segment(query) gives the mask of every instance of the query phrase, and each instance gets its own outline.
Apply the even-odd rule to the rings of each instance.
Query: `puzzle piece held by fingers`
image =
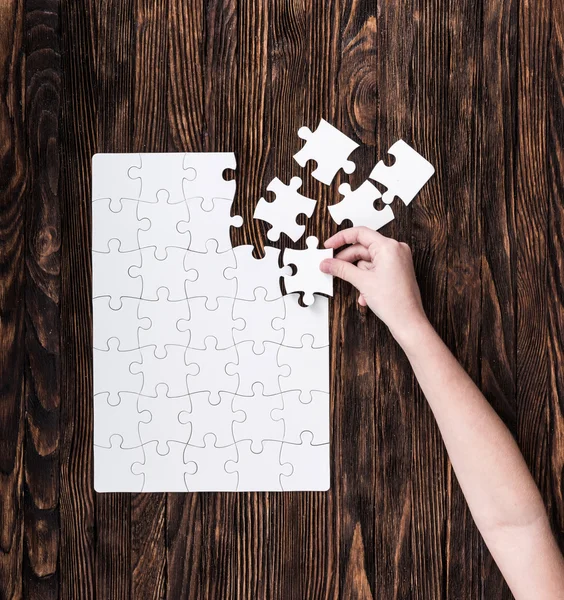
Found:
[[[344,183],[339,186],[339,192],[345,198],[336,204],[328,207],[329,212],[333,220],[339,225],[346,219],[350,220],[355,227],[364,226],[375,230],[379,229],[394,219],[394,215],[390,206],[386,205],[383,209],[379,210],[374,207],[374,202],[382,197],[378,189],[367,180],[360,187],[353,191],[348,183]]]
[[[330,185],[337,172],[342,169],[348,174],[354,172],[356,165],[347,158],[359,145],[322,118],[317,128],[313,133],[308,127],[303,127],[298,130],[298,136],[307,141],[302,149],[294,155],[294,159],[303,168],[308,160],[313,160],[317,162],[317,167],[311,175],[326,185]]]
[[[263,197],[258,201],[253,217],[270,223],[272,227],[267,234],[268,239],[272,241],[278,241],[282,232],[295,242],[305,233],[305,225],[298,225],[295,218],[301,213],[311,218],[317,201],[299,194],[297,190],[302,186],[302,180],[298,177],[293,177],[288,186],[277,178],[272,179],[266,190],[276,193],[276,199],[268,203]]]
[[[333,257],[333,249],[318,249],[318,239],[312,235],[306,239],[307,250],[300,250],[285,248],[283,256],[283,261],[286,266],[292,264],[296,267],[297,271],[294,275],[288,276],[284,276],[285,285],[287,293],[298,292],[304,292],[303,302],[307,306],[312,305],[315,299],[314,294],[318,293],[333,296],[333,280],[331,275],[321,272],[319,265],[324,259]]]
[[[435,169],[428,161],[402,140],[398,140],[387,151],[395,157],[395,163],[389,167],[385,165],[383,161],[379,161],[372,171],[369,177],[387,187],[382,197],[383,201],[387,204],[391,203],[396,195],[401,198],[404,203],[408,205],[434,173]]]

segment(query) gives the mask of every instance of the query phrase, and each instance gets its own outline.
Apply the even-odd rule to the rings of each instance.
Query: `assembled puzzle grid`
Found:
[[[93,156],[93,214],[94,424],[94,488],[100,492],[248,491],[324,490],[329,488],[329,364],[328,299],[311,291],[331,292],[330,282],[316,267],[330,251],[316,250],[317,239],[308,239],[308,249],[288,256],[285,262],[309,265],[318,272],[318,287],[310,289],[286,267],[279,267],[279,249],[267,247],[264,259],[254,259],[252,246],[231,247],[230,227],[241,227],[242,217],[230,216],[236,182],[223,179],[225,169],[235,169],[235,156],[230,153],[173,153],[165,154],[100,154]],[[279,278],[285,276],[287,291],[304,291],[305,308],[298,303],[299,293],[281,294]],[[302,211],[311,214],[315,201],[310,200]]]

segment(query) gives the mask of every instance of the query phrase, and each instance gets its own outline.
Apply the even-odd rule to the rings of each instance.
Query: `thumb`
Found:
[[[322,260],[320,266],[320,270],[325,273],[333,275],[350,283],[358,289],[359,289],[364,278],[365,274],[356,266],[346,261],[333,258]]]

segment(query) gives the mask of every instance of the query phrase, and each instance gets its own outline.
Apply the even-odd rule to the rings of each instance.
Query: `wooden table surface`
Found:
[[[291,159],[301,144],[296,129],[324,117],[363,144],[353,156],[358,168],[349,181],[357,187],[395,139],[404,138],[436,166],[436,174],[409,208],[395,201],[396,220],[383,231],[412,245],[425,306],[434,325],[514,433],[544,497],[559,541],[564,545],[564,287],[564,4],[556,0],[367,2],[362,0],[5,0],[0,3],[0,497],[0,597],[52,599],[293,599],[342,598],[492,599],[511,598],[472,521],[431,414],[399,347],[373,315],[358,309],[350,286],[336,283],[332,311],[332,487],[328,493],[95,494],[92,484],[92,393],[90,239],[91,156],[97,152],[236,151],[238,161],[235,212],[246,218],[244,228],[234,231],[234,243],[265,244],[265,224],[251,219],[255,204],[273,177],[303,176],[306,193],[320,200],[306,231],[324,238],[336,229],[326,211],[344,174],[329,188],[317,182]]]

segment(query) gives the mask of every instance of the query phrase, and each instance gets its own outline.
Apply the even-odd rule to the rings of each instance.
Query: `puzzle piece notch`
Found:
[[[187,445],[185,451],[185,458],[186,464],[191,466],[193,472],[185,475],[186,488],[191,492],[206,491],[237,491],[237,474],[226,472],[226,464],[237,459],[237,449],[234,443],[226,446],[218,445],[216,436],[212,433],[207,433],[203,439],[204,447]]]
[[[122,199],[138,200],[141,193],[141,181],[132,180],[129,176],[129,168],[141,166],[141,158],[139,154],[113,153],[97,153],[92,158],[92,202],[109,199],[109,205],[119,212]]]
[[[158,192],[164,189],[168,192],[171,204],[184,201],[183,184],[185,176],[185,153],[140,153],[140,166],[133,166],[128,169],[128,176],[133,180],[140,179],[141,187],[139,201],[149,203],[156,203],[158,198]]]
[[[110,447],[101,447],[94,444],[94,489],[98,492],[141,492],[143,488],[143,478],[133,473],[131,467],[135,462],[143,460],[144,456],[143,447],[126,448],[122,446],[123,438],[118,434],[110,436]]]
[[[216,152],[214,153],[189,153],[185,155],[183,166],[186,174],[183,184],[183,195],[185,199],[200,198],[207,200],[223,199],[231,201],[235,198],[236,184],[235,180],[225,180],[224,175],[226,170],[236,170],[236,155],[232,152]]]
[[[190,249],[197,252],[206,252],[206,244],[209,239],[215,239],[218,244],[217,252],[224,252],[232,248],[230,227],[240,228],[243,223],[243,218],[239,215],[231,216],[231,208],[234,201],[221,198],[215,198],[210,201],[197,197],[186,200],[190,219],[187,226],[191,236]],[[207,208],[210,204],[212,208]]]
[[[168,255],[168,248],[179,248],[187,251],[191,244],[191,234],[188,228],[189,211],[185,203],[171,203],[169,190],[161,189],[156,192],[157,203],[137,202],[137,219],[149,222],[150,226],[138,233],[140,248],[155,247],[155,255],[158,260],[165,260]]]
[[[213,434],[218,445],[223,447],[234,443],[233,427],[236,422],[242,422],[245,418],[245,413],[233,410],[232,401],[233,393],[219,392],[220,402],[212,403],[210,399],[211,395],[209,391],[191,393],[191,410],[182,412],[179,416],[180,423],[191,423],[192,430],[189,442],[191,446],[203,447],[206,434]]]
[[[268,202],[261,197],[255,209],[253,218],[269,222],[272,226],[267,233],[269,241],[278,241],[282,232],[295,242],[300,239],[305,231],[305,225],[300,225],[296,222],[296,218],[299,214],[303,214],[310,218],[318,201],[302,195],[297,191],[302,186],[302,180],[298,177],[293,177],[288,185],[284,184],[280,179],[275,178],[267,185],[267,190],[275,193],[276,197],[274,201]]]
[[[316,348],[329,345],[328,318],[328,298],[319,295],[312,305],[304,307],[299,304],[299,293],[294,293],[283,296],[285,310],[283,318],[275,318],[272,322],[273,329],[283,332],[282,346],[301,347],[303,335],[310,334],[314,340],[312,346]]]
[[[407,206],[409,204],[435,172],[434,167],[422,156],[402,140],[397,140],[387,152],[395,157],[395,163],[391,166],[386,166],[383,161],[379,161],[370,174],[370,178],[382,184],[387,188],[382,197],[385,204],[390,204],[397,195]]]
[[[246,416],[244,420],[233,425],[233,434],[236,442],[251,440],[251,450],[256,453],[262,452],[264,440],[283,441],[285,434],[284,427],[285,423],[282,419],[274,420],[270,414],[275,410],[281,410],[285,407],[281,393],[270,395],[264,394],[264,387],[262,383],[253,383],[251,396],[244,396],[236,395],[233,401],[233,407],[241,410]]]
[[[191,408],[190,395],[169,396],[169,389],[167,383],[161,383],[156,386],[156,397],[143,396],[139,397],[139,407],[150,415],[150,419],[139,425],[139,432],[143,443],[157,441],[157,452],[162,455],[167,453],[167,443],[171,441],[187,444],[191,436],[191,423],[181,422],[180,415]]]
[[[282,343],[283,331],[273,329],[273,319],[284,316],[284,303],[282,298],[266,301],[267,291],[264,287],[254,289],[254,301],[238,299],[234,300],[233,316],[243,321],[243,327],[237,330],[233,329],[233,338],[236,343],[247,341],[253,341],[253,352],[260,355],[265,349],[264,342]]]
[[[260,287],[266,290],[265,300],[269,301],[279,299],[282,295],[280,284],[280,277],[293,274],[291,267],[279,267],[279,260],[280,250],[270,246],[265,247],[265,257],[256,260],[253,255],[254,246],[250,245],[234,247],[233,251],[236,262],[236,267],[228,267],[225,271],[225,278],[236,280],[236,299],[251,301],[255,299],[255,289]]]
[[[293,156],[300,167],[304,167],[308,160],[314,160],[318,165],[311,175],[326,185],[330,185],[338,171],[342,169],[348,174],[352,174],[357,166],[347,158],[359,145],[322,118],[317,128],[313,133],[308,127],[301,127],[298,131],[298,136],[306,142],[300,151]]]
[[[295,491],[308,490],[327,491],[330,487],[330,444],[313,444],[313,434],[309,431],[305,431],[301,435],[299,444],[284,443],[281,452],[281,462],[291,464],[293,468],[291,474],[282,473],[280,478],[282,489],[286,491]]]
[[[284,250],[283,261],[286,266],[293,264],[296,268],[298,272],[290,276],[284,276],[285,288],[288,293],[297,292],[304,292],[303,302],[307,307],[315,302],[314,294],[319,293],[331,296],[333,295],[333,280],[331,275],[322,272],[319,268],[320,263],[325,259],[333,256],[333,249],[318,249],[318,240],[315,236],[311,236],[306,239],[307,250],[299,250],[287,248]]]
[[[237,491],[282,491],[281,475],[292,475],[292,465],[288,463],[281,464],[280,459],[282,443],[275,441],[264,441],[261,453],[253,453],[250,440],[237,441],[238,461],[228,461],[225,466],[226,473],[237,473],[238,477]]]
[[[305,403],[300,397],[300,391],[283,392],[283,408],[274,408],[271,412],[271,418],[276,422],[284,422],[284,442],[300,444],[300,438],[303,432],[307,431],[311,432],[316,444],[329,443],[329,432],[330,428],[329,421],[329,393],[317,391],[311,391],[311,399]]]
[[[138,475],[144,475],[142,492],[186,492],[185,475],[194,473],[194,466],[183,461],[186,444],[173,441],[167,441],[167,452],[163,454],[158,452],[158,441],[153,441],[143,445],[144,462],[136,462],[131,465],[131,473]]]
[[[92,298],[109,297],[109,306],[116,311],[122,307],[122,298],[126,297],[133,298],[140,298],[142,289],[141,280],[137,280],[129,276],[130,268],[140,268],[142,259],[141,250],[121,252],[121,242],[117,239],[111,239],[108,243],[109,252],[102,252],[92,251],[92,258],[93,288]]]
[[[382,197],[378,189],[367,180],[360,187],[353,191],[348,183],[344,183],[339,186],[339,192],[345,198],[336,204],[328,207],[331,216],[336,223],[340,224],[346,219],[350,220],[355,227],[362,226],[366,226],[376,231],[394,219],[394,215],[390,206],[386,205],[383,209],[379,210],[374,207],[374,202]]]
[[[121,253],[140,249],[139,237],[140,232],[147,231],[152,223],[146,218],[138,219],[137,213],[139,204],[138,200],[126,199],[116,200],[112,209],[113,201],[108,198],[103,198],[92,202],[92,251],[105,253],[109,251],[109,240],[114,239],[119,240]]]

